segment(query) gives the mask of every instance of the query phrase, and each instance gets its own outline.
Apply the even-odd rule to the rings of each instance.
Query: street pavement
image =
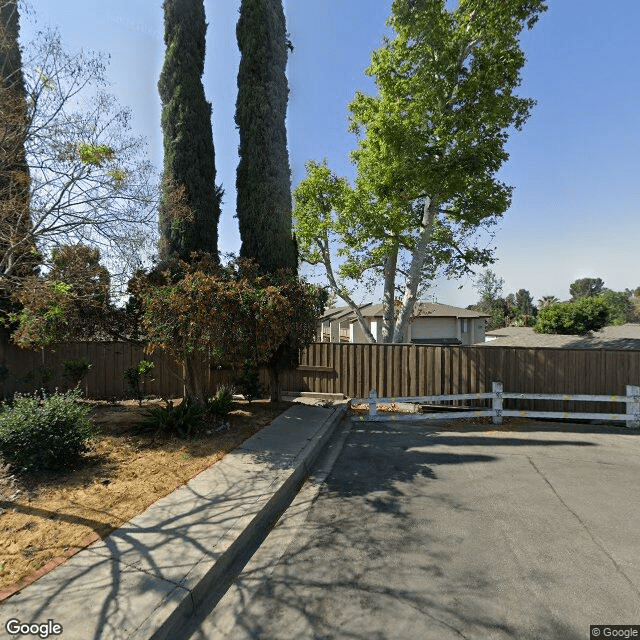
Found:
[[[415,423],[352,423],[345,418],[311,477],[223,598],[215,605],[206,603],[192,616],[179,639],[278,640],[452,640],[588,640],[591,624],[640,624],[640,434],[621,427],[532,422],[510,427],[461,425],[453,428]]]

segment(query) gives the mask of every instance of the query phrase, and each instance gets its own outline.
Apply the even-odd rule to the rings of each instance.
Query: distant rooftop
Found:
[[[485,318],[491,316],[478,312],[445,304],[430,302],[417,302],[414,308],[413,317],[443,317],[466,318]],[[350,316],[355,319],[355,315],[349,307],[336,307],[331,309],[327,309],[322,318],[324,320],[332,320],[339,319],[350,320]],[[364,317],[382,317],[383,313],[383,305],[379,304],[367,303],[359,307]]]
[[[486,346],[508,346],[586,349],[611,349],[640,350],[640,323],[628,323],[623,325],[606,327],[597,332],[593,332],[584,336],[551,334],[537,334],[531,327],[508,327],[485,332]]]

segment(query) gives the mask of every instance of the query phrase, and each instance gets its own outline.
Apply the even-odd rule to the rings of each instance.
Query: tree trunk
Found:
[[[202,405],[206,400],[206,391],[199,359],[189,355],[184,362],[186,396]]]
[[[435,218],[438,208],[436,201],[428,198],[424,206],[421,232],[416,249],[413,253],[401,308],[395,323],[394,336],[394,342],[400,342],[404,339],[408,322],[413,311],[417,297],[417,292],[431,237]]]
[[[329,284],[333,292],[348,305],[355,314],[358,322],[368,342],[375,345],[376,341],[365,321],[359,308],[347,293],[341,290],[336,281],[332,266],[328,243],[328,239],[325,234],[325,243],[318,243],[322,254],[324,264],[326,271]]]
[[[395,315],[395,281],[397,265],[398,251],[397,241],[385,261],[384,268],[383,318],[382,333],[382,343],[389,343],[393,342],[393,330]]]

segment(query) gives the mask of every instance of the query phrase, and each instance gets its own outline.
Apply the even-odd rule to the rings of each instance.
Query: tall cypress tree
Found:
[[[20,278],[37,273],[41,257],[32,236],[32,225],[30,203],[30,174],[27,162],[25,144],[28,128],[28,111],[19,40],[19,14],[17,0],[0,0],[0,340],[7,341],[10,330],[4,323],[6,313],[20,311],[22,306],[10,299]]]
[[[206,25],[203,0],[164,0],[165,39],[166,55],[158,86],[162,104],[162,124],[164,139],[164,167],[162,200],[160,207],[160,258],[165,259],[175,255],[188,261],[191,252],[197,250],[209,252],[218,261],[218,227],[222,189],[215,184],[216,174],[211,119],[211,104],[206,101],[201,78],[204,70]]]
[[[292,211],[290,173],[285,122],[289,90],[285,72],[290,44],[287,38],[285,18],[281,0],[242,0],[236,33],[241,56],[238,78],[238,93],[235,118],[240,133],[239,160],[236,183],[237,191],[237,214],[242,242],[240,256],[255,259],[265,272],[272,272],[281,266],[297,272],[297,248],[292,233]]]
[[[0,271],[1,275],[18,276],[31,274],[38,261],[34,253],[35,245],[32,241],[23,242],[29,237],[32,226],[30,211],[30,175],[26,157],[25,143],[28,124],[26,93],[19,42],[19,12],[16,0],[0,0],[0,207],[0,248],[3,258],[3,267]],[[10,246],[12,251],[6,254]]]

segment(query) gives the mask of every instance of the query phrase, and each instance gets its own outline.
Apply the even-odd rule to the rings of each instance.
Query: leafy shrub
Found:
[[[144,419],[136,425],[136,430],[140,433],[152,432],[156,435],[173,436],[184,438],[190,437],[202,429],[206,411],[206,407],[195,402],[189,398],[185,398],[180,405],[174,406],[172,402],[168,402],[166,407],[151,408],[146,410]]]
[[[72,387],[77,387],[92,366],[85,358],[78,360],[67,360],[62,362],[64,370],[63,377],[68,379]]]
[[[72,468],[79,460],[80,456],[86,449],[85,441],[93,434],[92,424],[85,417],[92,409],[78,405],[76,401],[80,395],[80,391],[75,389],[64,394],[55,393],[49,397],[41,390],[42,399],[35,393],[31,396],[15,395],[12,407],[2,402],[0,416],[0,454],[8,462],[15,466],[31,471],[61,471]]]
[[[209,415],[220,418],[225,417],[231,411],[233,404],[233,399],[234,387],[223,386],[218,388],[216,396],[208,399],[207,404],[207,411]]]
[[[540,310],[534,330],[538,333],[580,335],[592,331],[596,331],[606,326],[610,311],[609,306],[599,297],[582,297],[574,302],[552,304]]]
[[[606,304],[609,310],[607,320],[607,326],[624,324],[628,322],[634,322],[638,320],[633,303],[627,292],[617,292],[608,290],[599,294],[598,298]]]
[[[159,349],[186,368],[184,383],[190,396],[205,400],[200,394],[205,385],[203,367],[194,366],[194,358],[203,359],[205,364],[244,367],[247,363],[254,368],[265,366],[275,369],[284,353],[304,347],[315,339],[317,317],[323,314],[322,301],[327,296],[321,288],[307,283],[285,270],[264,275],[258,265],[242,258],[231,261],[223,268],[208,254],[193,252],[189,263],[176,259],[162,262],[148,273],[140,271],[129,283],[128,292],[140,302],[142,331],[145,336],[147,354]]]
[[[145,360],[143,360],[138,363],[137,367],[133,367],[128,369],[124,372],[124,376],[127,381],[129,391],[139,402],[141,405],[142,397],[141,383],[144,384],[146,375],[153,369],[155,363]]]
[[[237,377],[235,378],[233,382],[240,392],[246,399],[249,402],[258,397],[260,397],[265,393],[262,385],[259,381],[259,372],[255,369],[247,368]]]

